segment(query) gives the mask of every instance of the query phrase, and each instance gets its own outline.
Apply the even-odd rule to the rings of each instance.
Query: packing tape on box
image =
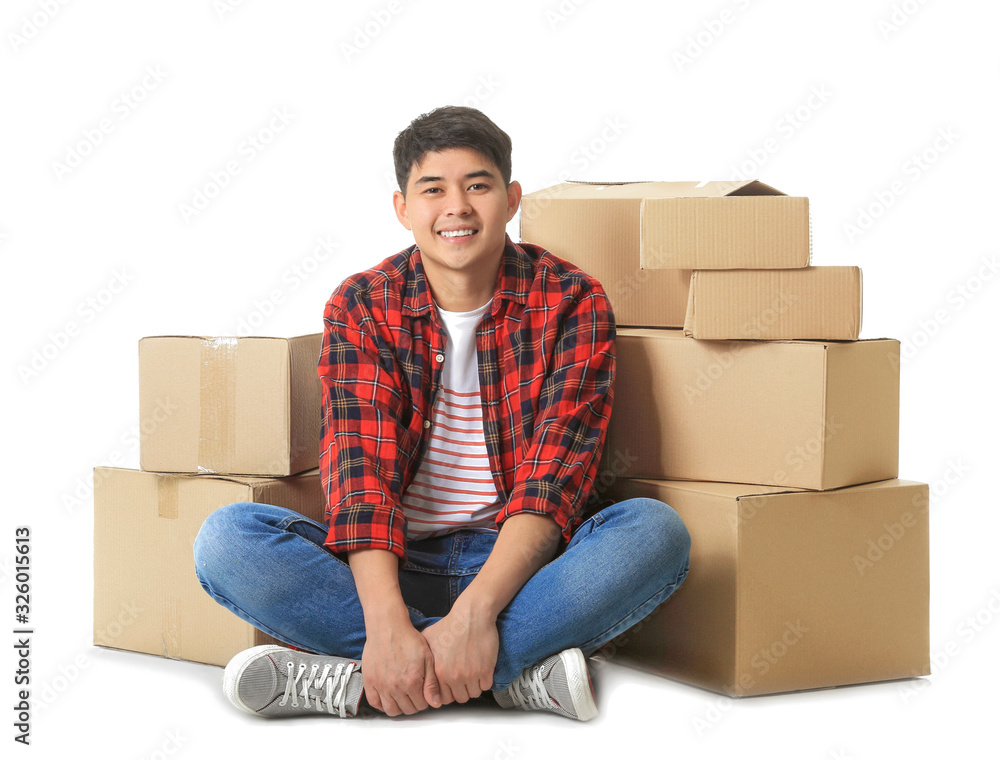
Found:
[[[179,513],[178,504],[178,485],[181,479],[172,475],[157,475],[157,511],[158,517],[166,519],[177,519]]]
[[[200,423],[198,465],[199,472],[216,473],[229,473],[235,444],[237,337],[203,339],[201,350],[200,393]]]
[[[181,600],[174,596],[170,596],[163,601],[161,609],[161,655],[168,658],[180,659],[183,651],[182,646],[182,609]]]

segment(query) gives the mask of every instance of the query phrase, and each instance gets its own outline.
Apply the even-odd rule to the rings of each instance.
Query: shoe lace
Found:
[[[536,667],[522,673],[511,685],[510,693],[514,703],[519,709],[528,710],[551,709],[558,706],[548,694],[543,682],[542,667]]]
[[[299,697],[304,698],[307,707],[315,707],[318,712],[325,709],[328,713],[346,717],[346,704],[347,688],[350,677],[356,668],[356,662],[338,663],[335,669],[332,664],[326,664],[321,673],[319,663],[313,664],[308,675],[303,678],[308,666],[304,663],[300,663],[296,673],[294,663],[288,660],[287,667],[286,689],[278,705],[285,706],[290,700],[293,707],[299,707]],[[310,694],[310,688],[318,693]]]

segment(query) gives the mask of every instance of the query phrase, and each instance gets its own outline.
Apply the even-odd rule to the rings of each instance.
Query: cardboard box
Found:
[[[521,240],[540,245],[597,278],[608,292],[619,326],[681,327],[684,321],[690,268],[776,268],[808,266],[810,258],[808,198],[790,198],[761,182],[699,182],[563,183],[524,196],[521,205]]]
[[[749,269],[794,268],[809,266],[811,258],[811,241],[808,198],[790,197],[759,181],[680,183],[657,183],[645,193],[640,210],[640,264],[645,269]]]
[[[523,196],[520,209],[521,240],[542,246],[555,255],[574,264],[600,281],[608,294],[618,326],[679,327],[683,325],[688,293],[690,270],[643,270],[640,266],[639,215],[642,196],[630,185],[595,185],[584,183],[566,183]]]
[[[292,338],[265,338],[146,337],[139,342],[140,443],[140,467],[147,471],[285,476],[317,467],[321,410],[320,383],[316,370],[321,344],[320,333]]]
[[[671,505],[684,521],[692,538],[690,573],[680,588],[650,616],[614,641],[615,655],[621,662],[734,697],[897,679],[929,674],[928,485],[897,479],[826,492],[793,491],[749,485],[639,480],[615,483],[615,498],[651,497]]]
[[[899,341],[884,339],[844,342],[804,341],[700,341],[684,336],[681,330],[618,330],[615,394],[604,459],[623,458],[628,462],[626,477],[755,483],[822,490],[897,477],[898,471],[899,389]]]
[[[810,267],[795,269],[741,270],[697,270],[692,273],[684,330],[685,335],[700,339],[798,339],[855,340],[859,337],[862,315],[862,276],[859,267],[839,266]]]
[[[94,584],[94,645],[224,666],[237,652],[273,640],[216,602],[201,587],[194,570],[193,542],[204,520],[213,510],[231,503],[250,501],[287,507],[322,523],[325,497],[318,470],[284,479],[163,474],[124,469],[99,467],[95,469]]]

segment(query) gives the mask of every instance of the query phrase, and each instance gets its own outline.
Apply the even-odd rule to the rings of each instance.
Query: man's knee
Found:
[[[660,511],[661,532],[664,536],[669,536],[676,552],[686,559],[689,555],[691,543],[690,535],[683,521],[677,512],[667,504],[661,503],[662,507]]]
[[[248,510],[252,505],[245,503],[233,503],[214,510],[203,522],[195,541],[195,547],[199,547],[199,543],[212,542],[231,535],[240,529],[240,524],[246,516]]]
[[[682,519],[672,507],[658,500],[649,498],[635,498],[621,505],[634,514],[637,523],[641,526],[644,544],[649,550],[650,554],[663,564],[665,570],[675,572],[687,566],[691,544],[690,535]]]
[[[194,541],[193,550],[196,571],[203,585],[208,581],[217,565],[226,562],[224,555],[227,547],[231,546],[235,535],[242,529],[242,524],[246,522],[252,505],[247,503],[233,503],[215,510],[205,519]]]

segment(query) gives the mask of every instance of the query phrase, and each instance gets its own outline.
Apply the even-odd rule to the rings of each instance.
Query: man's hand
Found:
[[[499,640],[495,619],[485,615],[477,615],[463,605],[461,595],[450,613],[436,623],[423,630],[422,634],[433,654],[434,668],[439,686],[442,705],[455,701],[462,703],[479,696],[491,687],[498,654]]]
[[[366,698],[371,706],[391,716],[416,713],[430,706],[439,707],[442,703],[432,651],[424,637],[412,625],[408,618],[391,622],[389,618],[369,626],[361,664]]]
[[[398,559],[389,551],[378,549],[362,549],[350,553],[348,557],[363,610],[366,632],[366,641],[362,654],[362,668],[365,694],[370,705],[392,716],[415,713],[429,707],[439,707],[442,703],[431,650],[423,636],[413,626],[398,585]]]
[[[432,651],[443,704],[453,701],[463,702],[478,696],[491,687],[498,654],[499,639],[496,621],[500,613],[532,575],[555,555],[559,543],[560,531],[555,521],[547,516],[527,513],[510,516],[502,527],[489,557],[478,574],[456,600],[449,614],[422,632]]]

